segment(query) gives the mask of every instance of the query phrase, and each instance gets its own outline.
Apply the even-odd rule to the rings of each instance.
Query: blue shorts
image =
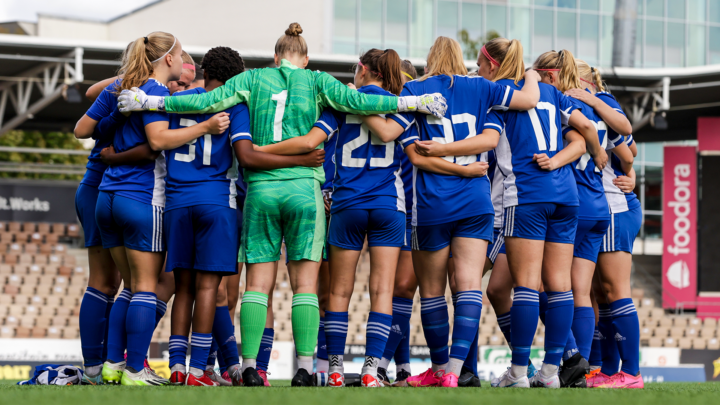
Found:
[[[573,244],[575,240],[578,218],[579,207],[561,205],[553,203],[534,203],[514,206],[505,208],[504,219],[504,236],[535,240],[542,240],[547,242]]]
[[[632,253],[634,241],[640,229],[642,221],[642,211],[640,205],[632,210],[616,214],[611,214],[610,224],[603,238],[601,246],[600,253],[620,251]]]
[[[96,220],[95,214],[99,191],[97,187],[93,187],[86,184],[81,183],[76,191],[75,202],[76,213],[84,232],[85,242],[85,247],[98,246],[102,246],[102,238]]]
[[[578,222],[573,255],[575,257],[582,258],[596,263],[603,237],[607,231],[610,223],[610,219],[579,219]]]
[[[494,228],[494,234],[493,241],[488,244],[487,253],[487,257],[493,265],[496,259],[499,254],[506,254],[505,246],[504,241],[504,237],[502,232],[502,228]]]
[[[243,217],[243,213],[241,208],[239,208],[243,206],[239,205],[238,205],[236,210],[237,222],[237,235],[241,235],[242,233]],[[239,255],[240,245],[241,240],[239,236],[237,239],[237,249],[236,254]],[[236,256],[236,258],[238,257],[240,256]]]
[[[401,251],[412,251],[411,241],[412,239],[412,215],[410,214],[411,215],[407,215],[406,221],[405,238],[405,244],[401,247]]]
[[[412,242],[412,246],[413,250],[426,251],[436,251],[444,248],[450,245],[452,238],[461,237],[485,240],[489,242],[493,241],[493,236],[494,214],[484,214],[440,224],[413,227]]]
[[[146,252],[161,252],[165,251],[163,232],[163,214],[164,208],[147,204],[111,193],[100,191],[96,208],[96,221],[101,233],[103,248],[109,248],[123,246],[130,249]]]
[[[237,220],[236,210],[229,207],[205,204],[201,205],[178,208],[165,212],[165,233],[167,237],[167,248],[166,271],[171,271],[175,269],[191,269],[203,271],[236,274],[238,255],[235,249],[238,245]]]
[[[367,234],[368,246],[402,247],[405,243],[406,214],[401,211],[386,209],[347,209],[331,215],[328,231],[328,244],[350,250],[361,250]]]

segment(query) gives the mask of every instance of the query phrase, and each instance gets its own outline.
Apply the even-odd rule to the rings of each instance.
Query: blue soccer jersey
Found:
[[[325,162],[323,163],[323,167],[325,175],[325,181],[320,189],[325,193],[332,192],[335,173],[336,169],[335,160],[336,159],[335,154],[337,139],[338,138],[333,136],[328,138],[324,143],[325,157]]]
[[[554,87],[543,83],[539,83],[540,98],[536,108],[526,111],[506,111],[500,114],[504,124],[504,130],[501,134],[500,140],[495,151],[499,168],[505,176],[503,202],[505,208],[524,204],[545,203],[553,203],[561,205],[578,206],[578,194],[571,168],[564,166],[552,171],[543,170],[533,159],[534,154],[545,154],[551,158],[564,148],[562,126],[567,124],[571,113],[578,107]],[[514,80],[504,79],[497,82],[517,90],[522,88],[524,80],[515,85]]]
[[[401,166],[401,178],[403,183],[405,198],[405,211],[411,220],[413,203],[413,166],[404,150],[403,144],[398,143],[396,147],[396,153],[399,157]]]
[[[494,210],[495,217],[494,218],[494,228],[502,228],[504,208],[503,207],[504,183],[505,177],[502,172],[497,166],[497,160],[495,150],[488,152],[487,153],[487,161],[489,165],[487,176],[491,184],[491,198]]]
[[[92,136],[96,142],[88,158],[88,162],[86,166],[87,170],[80,184],[85,184],[94,187],[98,187],[102,180],[103,174],[108,166],[101,161],[100,152],[105,148],[111,145],[115,134],[100,134],[97,125]],[[104,118],[109,116],[117,106],[117,99],[114,93],[116,85],[120,82],[115,82],[104,89],[86,113],[87,116],[98,122]]]
[[[592,220],[605,219],[609,218],[610,212],[603,185],[602,172],[595,164],[593,159],[588,151],[575,161],[571,163],[572,170],[576,180],[578,192],[578,197],[581,202],[578,214],[578,218]],[[576,99],[571,99],[581,110],[582,112],[596,127],[601,147],[609,150],[613,148],[614,144],[608,141],[606,125],[591,107]],[[563,134],[574,129],[568,126],[563,129]]]
[[[166,191],[166,211],[177,208],[200,205],[218,205],[236,209],[236,181],[238,177],[238,166],[231,144],[241,139],[250,139],[250,121],[247,105],[242,102],[225,111],[230,115],[230,127],[224,132],[216,135],[206,134],[182,146],[166,152],[167,164]],[[214,114],[171,114],[170,119],[170,129],[178,129],[195,125],[211,118]],[[197,88],[177,93],[177,95],[197,94],[206,93],[203,88]]]
[[[486,128],[498,129],[498,123],[487,123],[488,111],[493,107],[507,109],[515,91],[509,87],[497,84],[480,77],[452,76],[441,75],[406,83],[402,95],[418,95],[436,93],[442,94],[447,101],[448,108],[445,117],[439,118],[429,115],[415,114],[417,125],[412,125],[400,138],[407,148],[415,135],[421,140],[431,140],[445,144],[473,137],[481,133]],[[414,172],[413,187],[414,196],[413,219],[413,226],[423,226],[440,224],[471,217],[494,213],[490,195],[490,183],[487,176],[476,178],[465,178],[424,171],[416,168]],[[479,161],[482,155],[468,155],[466,156],[448,156],[442,158],[459,165],[466,165]]]
[[[108,167],[105,172],[99,190],[109,192],[147,204],[164,207],[165,203],[165,184],[166,168],[164,151],[155,161],[143,164],[124,164]],[[168,114],[160,112],[145,112],[143,113],[133,113],[122,127],[118,128],[113,142],[116,152],[124,152],[137,146],[148,142],[144,127],[151,123],[161,121],[169,121]],[[170,96],[168,88],[164,85],[151,78],[139,88],[148,95],[163,96]]]
[[[387,209],[405,212],[405,196],[402,182],[400,157],[396,153],[396,141],[384,143],[363,124],[361,117],[326,109],[322,114],[315,126],[324,130],[330,138],[337,132],[335,155],[335,176],[333,180],[332,204],[331,213],[335,214],[345,209]],[[373,85],[361,87],[358,91],[362,93],[390,96],[394,94]],[[396,114],[404,128],[410,127],[413,119],[412,114]]]
[[[611,213],[619,213],[631,210],[640,206],[639,200],[634,192],[625,193],[612,183],[617,177],[627,175],[622,170],[619,158],[610,150],[608,153],[608,163],[603,170],[603,185]],[[595,95],[613,109],[625,115],[625,114],[615,98],[610,93],[604,92],[600,92]],[[620,135],[611,128],[607,127],[608,140],[618,145]],[[630,146],[632,143],[632,134],[624,140]]]

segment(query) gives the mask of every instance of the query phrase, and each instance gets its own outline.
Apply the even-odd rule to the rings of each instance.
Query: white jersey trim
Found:
[[[151,203],[153,206],[164,207],[166,202],[165,187],[165,179],[167,174],[167,170],[165,156],[165,151],[162,151],[155,161],[154,174],[154,185]]]

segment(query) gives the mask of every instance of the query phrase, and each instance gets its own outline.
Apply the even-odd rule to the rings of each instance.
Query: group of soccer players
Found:
[[[91,273],[79,318],[87,384],[226,386],[268,386],[267,369],[273,338],[272,295],[283,244],[292,288],[292,325],[298,368],[291,385],[345,385],[343,360],[356,267],[365,242],[370,252],[370,312],[367,318],[366,356],[359,383],[369,388],[390,385],[386,370],[393,357],[398,370],[394,385],[456,387],[481,385],[477,375],[478,330],[483,298],[482,275],[492,268],[488,294],[512,353],[512,367],[492,383],[499,387],[643,387],[638,368],[639,325],[630,294],[631,247],[640,225],[632,163],[635,152],[630,124],[614,98],[604,91],[600,73],[567,51],[543,53],[526,72],[520,41],[497,38],[485,44],[478,56],[478,73],[468,74],[458,42],[439,36],[429,51],[424,76],[393,50],[370,49],[359,57],[353,84],[344,85],[326,73],[307,71],[308,49],[299,24],[293,22],[275,44],[275,67],[245,71],[241,55],[227,47],[212,48],[196,65],[174,35],[157,31],[128,44],[119,74],[87,91],[96,101],[76,126],[76,136],[97,139],[76,198],[78,216],[85,230]],[[145,360],[152,335],[174,293],[170,343],[170,381],[156,375]],[[413,298],[419,287],[421,319],[433,367],[418,375],[411,375],[408,344]],[[528,360],[539,317],[546,324],[545,359],[539,371]],[[240,311],[241,357],[237,350],[233,322],[243,262],[247,270]],[[446,290],[448,282],[453,294],[454,315],[451,345]],[[121,279],[125,289],[112,301]],[[222,374],[214,372],[216,357]]]

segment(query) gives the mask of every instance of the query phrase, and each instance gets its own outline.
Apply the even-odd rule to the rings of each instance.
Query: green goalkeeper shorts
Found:
[[[326,221],[323,200],[319,182],[311,177],[291,180],[264,181],[249,182],[243,214],[243,224],[239,257],[239,262],[251,263],[261,263],[280,260],[282,242],[284,238],[289,260],[309,260],[317,262],[321,261],[326,229]]]

